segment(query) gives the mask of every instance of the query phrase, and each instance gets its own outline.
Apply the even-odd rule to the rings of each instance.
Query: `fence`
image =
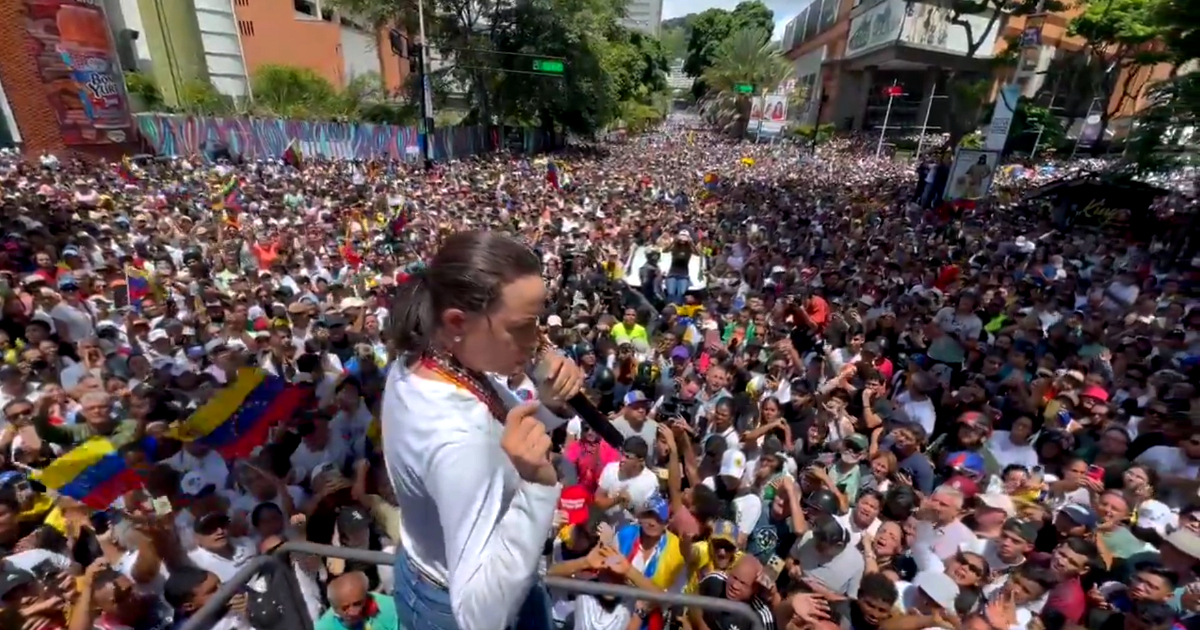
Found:
[[[297,630],[312,630],[315,620],[310,619],[305,608],[303,597],[287,559],[290,553],[300,553],[389,566],[395,562],[395,554],[304,542],[289,542],[280,546],[270,555],[258,556],[241,568],[233,578],[225,582],[178,630],[208,630],[223,614],[223,609],[232,597],[243,590],[250,581],[263,573],[282,570],[288,588],[272,591],[274,601],[280,606],[277,626]],[[746,604],[723,599],[673,593],[644,591],[630,586],[563,578],[547,577],[544,581],[547,587],[568,592],[634,599],[672,606],[684,606],[734,614],[746,619],[753,630],[765,630],[761,618]]]
[[[232,118],[146,113],[135,115],[139,132],[152,151],[163,156],[190,156],[203,155],[214,146],[223,146],[233,155],[253,160],[281,157],[293,140],[304,156],[344,159],[420,160],[420,134],[417,127],[259,118]],[[565,143],[562,134],[509,127],[460,127],[436,129],[433,135],[434,160],[442,161],[495,151],[502,148],[534,153],[560,148]]]

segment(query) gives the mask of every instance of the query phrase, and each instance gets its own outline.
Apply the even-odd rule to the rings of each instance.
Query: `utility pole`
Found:
[[[430,49],[427,43],[423,6],[423,0],[418,0],[418,22],[420,42],[419,48],[420,54],[418,62],[418,69],[422,95],[421,104],[421,112],[424,128],[424,154],[426,170],[432,169],[434,157],[433,141],[434,127],[431,81],[428,74],[429,68],[428,54]]]
[[[928,104],[923,119],[915,158],[919,161],[923,150],[924,142],[924,137],[927,131],[929,121],[934,100],[940,98],[948,98],[948,95],[938,95],[936,92],[937,81],[935,80],[932,86]]]
[[[887,106],[885,112],[885,118],[882,126],[880,130],[880,135],[878,140],[875,155],[876,160],[881,156],[883,143],[890,118],[890,114],[895,96],[902,96],[902,89],[894,79],[892,86],[889,86],[885,91],[888,97]]]

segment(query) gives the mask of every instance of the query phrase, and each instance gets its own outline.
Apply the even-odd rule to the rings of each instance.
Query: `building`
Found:
[[[630,0],[626,6],[626,14],[622,24],[631,29],[638,30],[651,35],[658,36],[662,17],[662,0]]]
[[[794,64],[796,81],[807,93],[802,106],[794,108],[790,118],[801,124],[829,123],[846,130],[879,130],[887,117],[887,132],[899,134],[917,133],[925,124],[931,132],[943,129],[949,111],[947,78],[953,76],[955,80],[994,79],[993,94],[1003,82],[1016,81],[1022,86],[1022,95],[1050,105],[1061,116],[1083,120],[1091,107],[1102,108],[1089,92],[1047,84],[1048,71],[1082,52],[1083,42],[1066,34],[1070,21],[1081,10],[1077,5],[1065,11],[1032,18],[986,13],[963,16],[970,28],[951,23],[949,7],[934,0],[812,0],[786,25],[782,48]],[[1108,106],[1113,119],[1133,112],[1142,102],[1144,87],[1166,75],[1166,68],[1153,68],[1131,79],[1139,96],[1131,101],[1115,94]],[[991,59],[1005,50],[1008,37],[1023,38],[1025,45],[1017,70],[995,71]],[[899,95],[888,97],[893,86]]]
[[[684,59],[677,59],[672,61],[667,79],[668,87],[674,92],[685,92],[691,90],[694,80],[683,71]]]
[[[407,63],[391,53],[386,30],[375,31],[367,24],[322,5],[326,0],[11,0],[0,4],[0,114],[0,145],[19,144],[28,151],[59,151],[69,147],[92,152],[119,152],[117,146],[133,139],[122,72],[135,70],[152,77],[168,103],[177,104],[183,92],[200,83],[209,83],[220,93],[238,100],[250,96],[254,71],[271,64],[311,68],[336,87],[344,87],[356,76],[378,72],[388,89],[399,88],[408,72]],[[56,51],[67,45],[88,60],[87,81],[71,70]],[[86,120],[96,108],[109,118],[94,125]],[[88,117],[71,113],[82,108]]]

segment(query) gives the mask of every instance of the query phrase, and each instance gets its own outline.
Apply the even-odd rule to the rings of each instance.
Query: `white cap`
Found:
[[[551,315],[546,318],[546,325],[549,327],[561,327],[563,323],[561,317],[557,315]]]
[[[1178,527],[1179,515],[1175,513],[1164,503],[1154,500],[1148,500],[1137,506],[1135,527],[1154,530],[1161,536],[1166,536],[1168,532]]]
[[[721,476],[726,476],[738,478],[742,478],[746,469],[746,461],[745,456],[740,450],[730,449],[723,452],[719,474]]]
[[[958,586],[947,574],[940,571],[927,570],[919,572],[914,578],[912,584],[917,587],[935,603],[946,611],[953,613],[955,609],[955,601],[960,591]]]
[[[148,337],[148,341],[152,343],[159,340],[169,340],[169,335],[165,330],[159,329],[154,329],[149,332]]]
[[[976,497],[979,503],[989,508],[1002,511],[1009,517],[1015,516],[1016,510],[1012,498],[1005,494],[1001,493],[987,493]]]
[[[361,299],[356,297],[346,297],[339,302],[339,310],[343,311],[354,308],[361,308],[365,306],[365,302]]]
[[[180,489],[185,495],[193,497],[197,496],[203,492],[205,488],[211,486],[215,487],[217,485],[211,482],[203,473],[193,470],[183,475],[180,481]]]

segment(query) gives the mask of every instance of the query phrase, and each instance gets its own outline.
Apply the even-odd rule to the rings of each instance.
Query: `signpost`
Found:
[[[889,120],[893,102],[895,98],[903,95],[903,88],[893,81],[893,85],[886,87],[884,93],[888,98],[887,106],[885,112],[885,118],[880,133],[875,154],[877,160],[881,155],[885,135]]]
[[[565,65],[562,60],[554,59],[547,59],[535,58],[532,62],[532,71],[550,74],[563,74],[565,70]]]

